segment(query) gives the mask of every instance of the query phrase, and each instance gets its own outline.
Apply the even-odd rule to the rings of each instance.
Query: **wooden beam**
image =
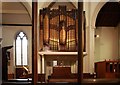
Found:
[[[1,27],[1,25],[4,26],[32,26],[32,24],[0,24]]]
[[[38,80],[38,76],[37,67],[37,1],[35,2],[34,0],[32,3],[32,81],[33,85],[36,85]]]
[[[83,24],[82,20],[83,10],[83,1],[81,0],[82,1],[78,2],[78,83],[82,83],[83,79],[83,52],[82,39],[82,30]]]

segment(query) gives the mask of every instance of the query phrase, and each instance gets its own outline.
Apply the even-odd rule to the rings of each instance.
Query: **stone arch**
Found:
[[[94,11],[92,17],[91,24],[94,29],[95,27],[96,19],[98,14],[100,10],[104,5],[106,2],[99,2]]]
[[[101,0],[96,7],[93,13],[92,18],[91,24],[93,28],[96,28],[95,25],[97,17],[98,14],[101,9],[109,0],[104,1],[106,0]],[[114,2],[118,2],[120,0],[114,0]],[[109,1],[112,2],[111,0]]]
[[[20,0],[21,3],[25,8],[28,13],[28,14],[30,18],[32,23],[32,2],[30,2],[26,0],[23,0],[25,1]]]

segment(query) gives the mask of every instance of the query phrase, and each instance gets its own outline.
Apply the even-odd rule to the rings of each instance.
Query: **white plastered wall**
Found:
[[[95,40],[95,62],[107,60],[111,59],[110,60],[118,59],[118,46],[119,48],[118,43],[118,28],[116,27],[98,27],[96,30],[96,35],[99,35],[99,37],[96,37]]]
[[[118,52],[119,50],[118,54],[118,58],[120,61],[120,50],[119,52],[120,48],[120,22],[117,27],[118,29],[118,33],[119,31],[118,36]]]
[[[8,72],[9,74],[14,73],[15,63],[15,37],[18,32],[22,31],[27,35],[28,39],[28,58],[29,58],[28,62],[30,74],[32,71],[32,62],[31,64],[32,60],[32,51],[31,53],[32,49],[32,39],[31,41],[32,37],[32,36],[31,32],[32,34],[31,30],[32,32],[31,26],[3,26],[2,35],[3,33],[2,38],[3,36],[3,42],[2,46],[5,47],[6,46],[13,45],[13,47],[14,48],[10,49],[11,55],[10,54],[11,59],[10,62],[10,66],[8,66]],[[14,69],[11,69],[12,68]]]

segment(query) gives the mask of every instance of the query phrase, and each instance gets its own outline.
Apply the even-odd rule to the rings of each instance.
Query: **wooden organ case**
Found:
[[[67,11],[66,6],[59,6],[59,8],[57,9],[43,8],[45,9],[40,10],[40,35],[41,33],[40,37],[42,41],[43,40],[42,46],[45,47],[43,46],[48,46],[50,50],[57,51],[77,51],[77,47],[78,33],[78,26],[77,11],[76,9],[68,10]]]

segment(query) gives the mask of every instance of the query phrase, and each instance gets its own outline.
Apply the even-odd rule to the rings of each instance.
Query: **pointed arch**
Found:
[[[22,31],[21,31],[16,35],[15,42],[15,53],[16,59],[15,57],[17,67],[19,65],[28,65],[28,60],[27,53],[28,55],[27,49],[28,51],[27,47],[28,41],[26,34]]]

